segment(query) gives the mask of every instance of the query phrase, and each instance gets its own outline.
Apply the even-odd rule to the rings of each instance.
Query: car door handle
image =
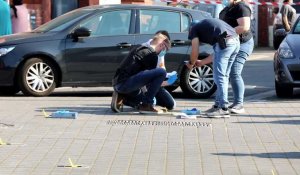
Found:
[[[130,47],[133,45],[129,43],[118,43],[117,46],[121,48],[125,48]]]
[[[186,42],[183,40],[173,40],[172,43],[172,45],[184,45]]]

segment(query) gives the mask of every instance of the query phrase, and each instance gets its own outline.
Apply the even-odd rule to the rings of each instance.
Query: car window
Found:
[[[294,32],[296,34],[300,34],[300,21],[299,19],[295,25]]]
[[[180,31],[187,32],[189,29],[190,21],[190,17],[186,14],[182,14],[182,30]]]
[[[35,29],[33,32],[40,32],[57,31],[61,31],[72,25],[74,21],[78,20],[80,17],[80,19],[91,13],[91,10],[83,9],[81,10],[76,10],[65,14],[59,17],[54,19],[47,23]]]
[[[170,33],[177,33],[181,32],[180,12],[173,12],[154,10],[141,10],[140,13],[140,33],[143,34],[152,34],[159,30],[166,30]]]
[[[129,10],[121,10],[117,11],[114,11],[102,13],[92,17],[85,21],[80,24],[80,27],[85,27],[91,30],[91,36],[104,36],[121,35],[125,35],[129,33],[130,20],[131,16],[131,11]]]
[[[216,18],[216,13],[215,11],[217,6],[212,4],[198,4],[193,7],[192,8],[192,9],[204,11],[210,13],[212,17]]]

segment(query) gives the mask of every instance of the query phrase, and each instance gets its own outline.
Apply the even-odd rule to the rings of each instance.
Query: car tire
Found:
[[[57,75],[57,70],[53,63],[50,61],[46,59],[38,58],[32,58],[28,60],[27,60],[21,69],[19,77],[19,86],[24,95],[35,96],[46,96],[50,94],[55,88],[56,87]]]
[[[14,95],[20,91],[20,89],[14,86],[9,86],[7,87],[0,87],[0,95],[3,96],[9,96]]]
[[[205,65],[201,67],[196,67],[191,70],[184,66],[180,78],[180,86],[183,92],[191,97],[200,98],[207,98],[211,96],[216,90],[217,88],[215,82],[214,84],[213,75],[213,71],[211,63],[210,65]]]
[[[275,80],[275,89],[277,97],[282,98],[288,97],[292,97],[293,93],[293,87],[291,85],[281,84]]]

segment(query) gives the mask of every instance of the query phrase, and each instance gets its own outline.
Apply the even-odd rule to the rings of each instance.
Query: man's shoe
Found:
[[[230,117],[230,113],[228,109],[218,108],[220,109],[213,111],[215,112],[207,113],[207,117],[214,118],[228,118]]]
[[[124,99],[123,101],[123,105],[126,106],[128,106],[134,109],[138,109],[138,104],[136,104],[127,100],[128,99]]]
[[[243,105],[239,104],[233,104],[228,107],[230,112],[234,114],[240,114],[245,113],[245,108],[244,110]]]
[[[158,114],[163,113],[163,110],[157,109],[151,104],[140,104],[138,108],[139,112],[142,114]]]
[[[113,112],[120,113],[122,111],[123,103],[123,99],[124,99],[118,92],[114,91],[112,95],[111,108]]]

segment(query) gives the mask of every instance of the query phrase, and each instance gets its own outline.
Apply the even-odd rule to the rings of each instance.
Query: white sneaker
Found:
[[[218,109],[212,112],[208,113],[207,112],[207,117],[216,118],[228,118],[230,117],[230,113],[228,109],[226,110],[221,109],[223,108],[218,108]]]
[[[229,108],[228,106],[230,113],[236,114],[240,114],[245,113],[245,108],[244,110],[243,105],[239,104],[232,104],[234,105],[230,105]]]

